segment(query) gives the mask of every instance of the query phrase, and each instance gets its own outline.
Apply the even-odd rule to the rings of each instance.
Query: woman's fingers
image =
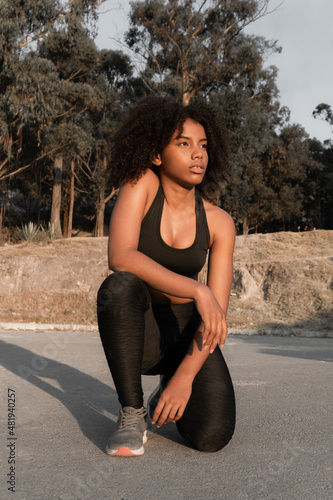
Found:
[[[195,301],[197,306],[198,311],[201,316],[203,322],[202,341],[202,345],[205,350],[209,350],[212,353],[218,344],[222,347],[224,345],[227,332],[225,313],[212,293],[206,285],[202,287],[200,287],[198,295]]]
[[[225,316],[220,317],[215,324],[211,322],[208,326],[204,323],[204,327],[202,331],[202,345],[203,349],[208,350],[209,348],[209,352],[212,353],[218,345],[222,348],[226,340],[227,334],[227,327],[226,323]]]
[[[156,425],[158,428],[162,426],[162,425],[166,423],[167,419],[168,419],[169,411],[165,406],[159,417],[157,421],[156,420]]]
[[[164,403],[162,403],[161,399],[160,399],[156,407],[151,421],[153,425],[154,424],[157,423],[162,417],[162,413],[164,409]]]
[[[179,420],[182,417],[184,409],[183,411],[180,406],[177,410],[177,407],[175,407],[170,410],[168,417],[165,421],[164,423],[166,424],[171,422],[175,422]]]
[[[156,424],[158,428],[165,424],[175,421],[179,420],[183,414],[183,410],[177,405],[174,406],[170,405],[164,405],[161,411],[157,404],[152,420],[152,424]]]
[[[228,331],[227,326],[225,319],[224,320],[222,324],[222,334],[221,339],[219,343],[219,346],[222,348],[224,346],[227,336]]]
[[[224,338],[225,334],[225,320],[224,316],[220,316],[214,321],[205,321],[203,317],[204,329],[202,335],[202,343],[205,350],[209,349],[211,353]]]
[[[185,410],[180,408],[175,412],[174,412],[173,416],[171,416],[171,412],[168,418],[165,423],[175,422],[181,419],[183,415],[184,411]]]
[[[157,427],[161,427],[162,425],[170,422],[179,420],[183,415],[187,403],[191,394],[192,387],[192,383],[189,383],[176,379],[174,375],[169,381],[161,395],[152,418],[152,424],[156,423]]]

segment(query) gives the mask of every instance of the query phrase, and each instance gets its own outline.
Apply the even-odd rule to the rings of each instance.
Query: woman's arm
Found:
[[[142,220],[157,191],[159,182],[157,176],[149,169],[146,174],[135,184],[128,183],[121,188],[112,215],[110,223],[108,255],[110,269],[117,271],[127,271],[136,275],[144,281],[152,288],[171,295],[184,298],[194,299],[199,284],[193,280],[170,271],[137,250]]]
[[[210,231],[213,227],[213,243],[210,250],[207,284],[217,300],[224,314],[219,328],[209,334],[203,344],[203,324],[200,325],[193,338],[190,347],[175,373],[168,383],[162,393],[152,419],[152,423],[156,422],[158,427],[171,421],[179,420],[183,414],[191,393],[193,380],[207,358],[214,350],[218,344],[222,347],[225,342],[227,334],[226,317],[232,281],[233,259],[233,254],[235,238],[235,229],[231,217],[219,209],[215,209],[209,220]]]
[[[208,286],[202,284],[188,277],[182,276],[167,269],[137,250],[140,234],[141,222],[157,191],[159,182],[158,177],[149,169],[146,174],[135,184],[128,183],[121,188],[111,219],[108,255],[110,269],[127,271],[136,275],[154,289],[176,297],[187,298],[196,302],[197,308],[203,320],[203,338],[212,343],[212,339],[216,337],[220,338],[222,334],[221,323],[223,316],[223,311],[214,295]]]

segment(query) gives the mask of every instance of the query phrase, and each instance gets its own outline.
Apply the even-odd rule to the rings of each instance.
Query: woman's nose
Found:
[[[193,153],[193,157],[196,158],[202,158],[203,156],[203,152],[201,148],[199,147],[195,148],[195,149]]]

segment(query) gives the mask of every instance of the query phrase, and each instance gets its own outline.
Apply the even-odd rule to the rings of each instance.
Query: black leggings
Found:
[[[133,274],[126,272],[117,272],[110,275],[102,284],[99,290],[97,300],[98,325],[103,346],[121,405],[139,408],[143,406],[143,393],[141,379],[141,374],[150,375],[162,374],[168,379],[173,375],[186,353],[201,319],[193,302],[177,305],[173,304],[159,305],[152,304],[149,292],[143,281]],[[180,434],[196,448],[202,451],[218,451],[228,443],[232,436],[235,425],[235,400],[233,387],[229,372],[220,349],[216,349],[207,359],[193,381],[191,395],[182,418],[176,423]]]

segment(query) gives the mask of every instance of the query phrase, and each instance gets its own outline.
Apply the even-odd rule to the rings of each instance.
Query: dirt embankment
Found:
[[[315,231],[303,233],[279,233],[238,236],[236,240],[234,281],[231,293],[228,320],[229,327],[240,328],[294,328],[326,332],[333,329],[333,313],[332,309],[333,287],[333,231]],[[107,238],[74,238],[70,240],[60,240],[41,245],[24,244],[0,247],[0,322],[28,322],[47,323],[96,324],[95,307],[96,292],[100,284],[108,274],[107,263]]]

